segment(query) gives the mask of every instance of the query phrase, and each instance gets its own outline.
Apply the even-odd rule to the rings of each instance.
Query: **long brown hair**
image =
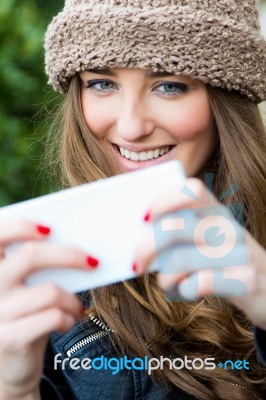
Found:
[[[155,274],[148,274],[142,277],[91,291],[93,306],[88,312],[97,314],[115,332],[111,339],[121,352],[129,351],[133,355],[139,356],[184,358],[215,357],[216,361],[245,359],[250,363],[250,370],[243,369],[238,373],[218,368],[214,370],[171,370],[166,367],[161,371],[154,372],[153,379],[162,379],[167,389],[169,382],[201,400],[222,399],[231,400],[260,398],[266,390],[266,370],[260,365],[255,351],[251,324],[242,312],[225,300],[212,296],[207,296],[197,302],[170,302],[165,300],[163,291],[158,287]],[[217,198],[234,182],[238,188],[229,198],[220,199],[221,203],[237,203],[243,205],[244,222],[246,227],[258,242],[266,248],[266,216],[265,212],[266,182],[265,172],[266,168],[266,138],[265,129],[257,105],[238,94],[207,86],[213,117],[213,131],[216,136],[216,148],[208,161],[197,176],[202,178],[206,172],[215,173],[212,190]],[[71,82],[68,93],[55,119],[48,142],[48,152],[53,174],[57,171],[62,187],[71,186],[93,181],[116,174],[115,167],[101,149],[97,141],[90,132],[83,118],[80,100],[80,79],[76,75]]]

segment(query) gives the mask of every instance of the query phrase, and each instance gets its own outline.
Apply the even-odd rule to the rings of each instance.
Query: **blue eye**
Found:
[[[175,96],[181,93],[184,93],[188,91],[188,85],[181,83],[169,82],[165,82],[155,87],[156,91],[167,96]],[[112,81],[104,80],[90,80],[85,83],[85,87],[95,92],[100,93],[107,93],[113,91],[115,86],[116,86]],[[163,86],[164,90],[159,90],[157,89],[162,88]]]
[[[186,84],[180,83],[169,82],[165,82],[165,83],[158,85],[155,89],[159,90],[157,91],[160,93],[170,96],[176,95],[180,93],[184,93],[188,91],[188,87]],[[160,90],[157,89],[163,86],[165,90],[164,91]]]
[[[111,87],[115,85],[110,81],[102,80],[90,80],[92,81],[87,81],[85,87],[92,90],[96,92],[108,92],[113,88]]]

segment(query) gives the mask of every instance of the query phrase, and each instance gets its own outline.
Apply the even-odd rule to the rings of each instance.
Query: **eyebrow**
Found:
[[[144,74],[145,77],[148,78],[156,78],[169,76],[173,76],[174,74],[169,73],[165,71],[163,72],[155,72],[146,70]],[[96,74],[112,76],[116,76],[116,74],[110,69],[88,69],[87,72],[95,73]]]

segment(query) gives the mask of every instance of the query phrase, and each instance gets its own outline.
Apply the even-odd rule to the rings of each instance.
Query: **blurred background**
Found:
[[[57,13],[63,6],[64,0],[0,0],[0,206],[35,197],[55,189],[49,187],[44,178],[41,156],[43,151],[42,139],[47,133],[47,115],[46,108],[52,109],[52,103],[58,101],[51,88],[46,84],[47,78],[44,72],[43,39],[46,28],[53,15]]]
[[[43,48],[43,36],[48,23],[53,15],[57,13],[63,6],[64,0],[1,0],[0,5],[0,206],[20,201],[41,195],[57,189],[46,182],[42,157],[43,149],[43,140],[46,135],[49,122],[49,112],[60,100],[60,96],[54,94],[51,88],[46,85],[47,78],[44,73]],[[260,4],[261,10],[261,22],[263,34],[266,38],[266,0],[261,0]],[[261,108],[265,110],[265,103]]]

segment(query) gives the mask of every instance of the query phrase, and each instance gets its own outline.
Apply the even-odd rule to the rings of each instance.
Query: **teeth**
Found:
[[[131,152],[131,154],[130,159],[134,161],[138,161],[139,159],[139,154],[135,152]]]
[[[120,153],[122,156],[133,161],[145,161],[150,160],[154,158],[157,158],[169,152],[170,148],[171,147],[167,146],[166,147],[145,152],[132,152],[128,150],[121,147],[119,147]]]
[[[156,149],[154,152],[154,158],[158,158],[159,156],[159,149]]]
[[[148,153],[142,152],[140,153],[139,154],[139,160],[142,161],[146,161],[148,159],[147,154]]]
[[[151,160],[153,157],[154,152],[153,151],[149,151],[148,154],[148,160]]]
[[[130,151],[126,150],[125,151],[125,156],[124,154],[125,158],[130,159],[130,153],[131,155]]]

